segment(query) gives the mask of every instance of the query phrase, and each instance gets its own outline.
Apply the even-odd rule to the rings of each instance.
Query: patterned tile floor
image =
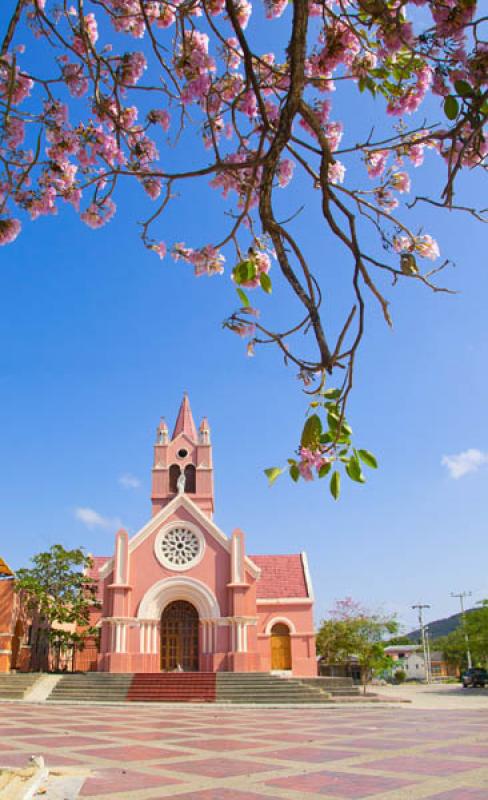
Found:
[[[144,706],[44,705],[0,703],[0,766],[23,766],[31,754],[42,754],[54,774],[57,768],[68,775],[83,775],[79,800],[157,800],[168,797],[189,800],[361,800],[488,800],[488,715],[480,710],[422,710],[404,706],[296,708],[252,708],[196,706]]]

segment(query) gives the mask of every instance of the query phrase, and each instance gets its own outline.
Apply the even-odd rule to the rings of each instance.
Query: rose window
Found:
[[[161,560],[169,567],[180,569],[190,565],[197,559],[200,554],[201,548],[200,540],[194,532],[182,527],[177,527],[165,532],[160,541],[160,550]]]

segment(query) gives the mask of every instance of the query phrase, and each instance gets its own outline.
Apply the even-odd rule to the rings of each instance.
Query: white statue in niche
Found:
[[[177,492],[179,495],[184,493],[185,489],[186,479],[184,472],[180,472],[180,474],[177,480]]]

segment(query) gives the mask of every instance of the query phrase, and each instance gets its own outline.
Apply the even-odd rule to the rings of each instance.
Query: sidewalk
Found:
[[[464,689],[460,683],[452,684],[421,684],[412,682],[395,686],[391,685],[369,687],[371,692],[375,692],[383,700],[408,700],[414,708],[423,709],[466,710],[484,710],[488,715],[488,689]]]

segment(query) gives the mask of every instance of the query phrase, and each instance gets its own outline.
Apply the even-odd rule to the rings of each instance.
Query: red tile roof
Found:
[[[301,554],[291,554],[289,555],[250,555],[249,557],[261,570],[261,574],[257,584],[257,598],[262,599],[285,598],[307,598],[308,594]]]

